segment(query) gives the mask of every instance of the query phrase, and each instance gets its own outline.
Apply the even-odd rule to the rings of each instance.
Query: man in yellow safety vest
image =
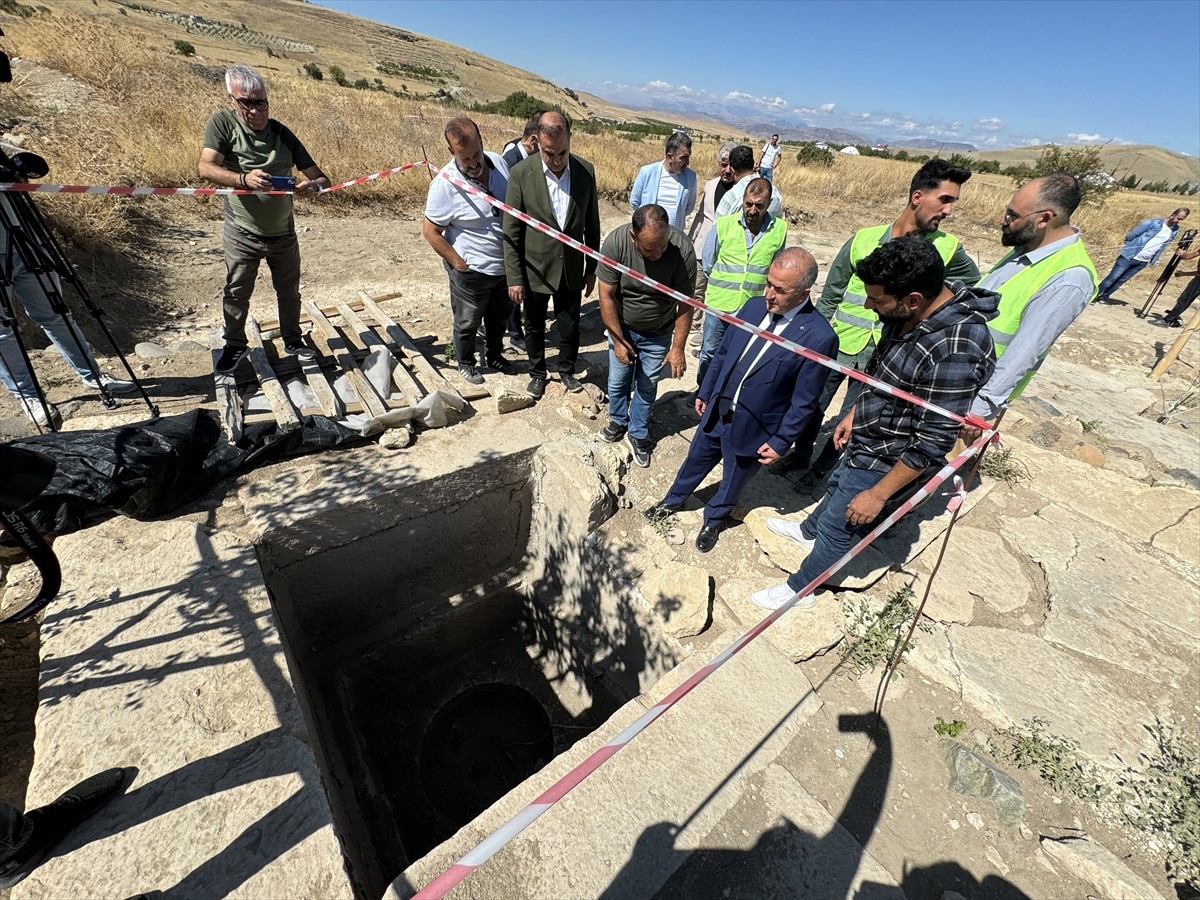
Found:
[[[894,222],[860,229],[845,244],[834,259],[816,309],[830,319],[839,340],[838,362],[861,371],[865,369],[873,354],[882,329],[879,317],[865,306],[866,296],[862,282],[854,273],[855,266],[877,248],[896,238],[911,234],[919,235],[934,246],[943,260],[947,283],[962,282],[968,286],[976,285],[980,277],[978,267],[966,253],[957,238],[941,230],[940,225],[952,212],[963,185],[971,176],[972,172],[938,157],[925,163],[912,177],[907,206]],[[833,371],[828,379],[819,403],[819,412],[813,416],[784,465],[786,469],[810,468],[802,483],[815,485],[831,470],[840,453],[829,440],[811,467],[809,462],[825,411],[845,376]],[[833,420],[838,422],[853,405],[859,393],[859,382],[852,382],[847,388],[841,411]]]
[[[1077,229],[1069,220],[1082,199],[1077,178],[1067,173],[1056,173],[1033,179],[1014,193],[1000,221],[1002,245],[1014,248],[992,268],[979,285],[1000,294],[999,312],[989,323],[997,361],[994,372],[978,392],[970,412],[993,422],[1022,391],[1034,376],[1057,339],[1097,295],[1098,276]],[[972,441],[980,434],[977,429],[963,428],[962,439]]]

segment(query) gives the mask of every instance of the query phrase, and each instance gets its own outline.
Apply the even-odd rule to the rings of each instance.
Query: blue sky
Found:
[[[621,104],[666,109],[702,109],[765,122],[851,129],[876,140],[928,137],[998,148],[1050,141],[1070,143],[1148,143],[1195,156],[1200,154],[1200,0],[1143,0],[1139,2],[932,0],[925,2],[780,2],[643,2],[572,0],[438,0],[319,0],[320,4],[450,42],[537,73],[565,87],[586,90]]]

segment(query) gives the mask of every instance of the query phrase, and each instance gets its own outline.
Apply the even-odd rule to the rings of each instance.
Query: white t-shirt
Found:
[[[683,219],[683,214],[678,203],[683,189],[682,176],[670,173],[663,167],[658,189],[656,203],[667,211],[671,225],[682,228],[684,223],[675,220],[678,218]]]
[[[498,209],[440,176],[433,178],[428,191],[425,215],[434,225],[445,228],[444,236],[473,271],[489,275],[504,274],[502,234],[502,216]],[[485,150],[485,155],[490,162],[487,191],[496,199],[505,200],[509,169],[499,155]],[[459,170],[453,159],[441,170],[464,181],[470,181]]]
[[[783,146],[774,146],[768,142],[764,147],[762,153],[760,168],[768,168],[773,169],[776,159]]]
[[[1164,224],[1159,231],[1142,249],[1133,259],[1136,261],[1148,262],[1153,259],[1155,253],[1170,240],[1173,235],[1172,231],[1168,226]]]

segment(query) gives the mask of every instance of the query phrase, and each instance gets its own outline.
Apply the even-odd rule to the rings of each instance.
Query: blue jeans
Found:
[[[883,478],[887,472],[851,467],[843,459],[830,475],[826,492],[820,503],[802,524],[801,529],[805,537],[817,542],[797,572],[787,578],[788,587],[798,592],[848,551],[854,543],[873,528],[876,522],[855,526],[848,523],[845,516],[847,507],[857,494],[874,486]]]
[[[70,320],[70,325],[53,308],[36,275],[27,270],[15,247],[12,258],[12,292],[26,311],[30,319],[41,328],[81,379],[91,375],[95,362],[86,339],[70,313],[65,314]],[[21,355],[14,329],[10,324],[0,321],[0,383],[19,399],[33,400],[38,396],[34,379]],[[0,228],[0,259],[5,259],[9,244],[7,228]],[[60,281],[56,274],[45,275],[61,293]]]
[[[623,328],[625,339],[633,346],[636,356],[630,364],[621,363],[614,352],[611,335],[609,339],[609,370],[608,377],[609,417],[613,424],[626,428],[632,437],[642,439],[648,438],[648,423],[665,357],[671,345],[672,333],[652,334]]]
[[[1099,298],[1109,298],[1113,292],[1117,290],[1141,271],[1149,263],[1121,257],[1117,257],[1112,269],[1099,286],[1098,293]]]
[[[705,314],[704,321],[697,379],[698,388],[702,385],[710,362],[715,354],[728,327],[728,323],[712,315]]]
[[[760,167],[757,174],[771,182],[773,182],[773,167],[766,167],[764,168]]]

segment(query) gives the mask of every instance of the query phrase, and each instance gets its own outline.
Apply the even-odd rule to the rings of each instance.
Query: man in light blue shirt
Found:
[[[665,155],[662,161],[649,164],[640,169],[630,193],[630,204],[633,211],[650,204],[657,204],[667,211],[672,226],[682,229],[686,228],[686,218],[695,208],[697,196],[697,177],[695,171],[689,168],[692,143],[690,136],[683,132],[674,132],[665,142]]]
[[[1173,211],[1169,217],[1148,219],[1141,222],[1125,236],[1125,244],[1112,269],[1099,286],[1098,301],[1109,302],[1111,295],[1143,269],[1157,261],[1165,249],[1177,235],[1182,221],[1188,217],[1190,210],[1184,206]]]

